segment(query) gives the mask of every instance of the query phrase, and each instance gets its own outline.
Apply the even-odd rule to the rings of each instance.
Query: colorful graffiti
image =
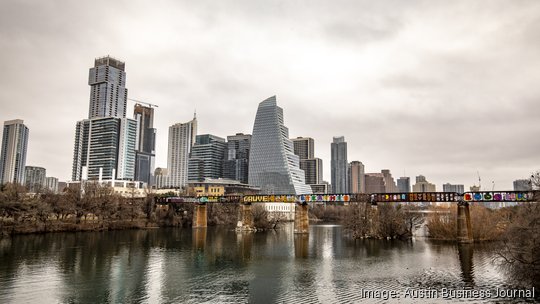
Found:
[[[248,195],[243,197],[243,202],[246,203],[271,202],[281,202],[290,203],[299,202],[303,203],[310,202],[351,202],[352,196],[348,194],[320,194],[318,195]]]
[[[507,192],[468,192],[463,194],[463,200],[467,202],[486,202],[492,201],[507,202],[530,201],[533,199],[534,193],[532,192],[523,192],[509,191]]]
[[[457,199],[457,193],[427,192],[421,193],[398,193],[376,194],[371,194],[371,202],[455,202]]]

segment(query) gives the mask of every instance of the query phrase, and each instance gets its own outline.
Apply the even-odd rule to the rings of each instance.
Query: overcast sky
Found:
[[[87,118],[89,100],[88,71],[96,57],[110,55],[126,62],[128,97],[157,104],[154,123],[157,130],[157,166],[166,167],[168,126],[191,119],[196,108],[200,134],[210,133],[223,137],[239,132],[251,133],[258,102],[276,94],[292,137],[306,136],[315,138],[315,154],[324,160],[324,178],[330,181],[330,145],[333,136],[344,136],[348,144],[348,159],[363,161],[367,173],[390,169],[394,177],[424,175],[442,191],[442,183],[478,184],[477,170],[481,176],[483,189],[511,190],[513,180],[527,177],[540,166],[540,1],[195,1],[21,1],[1,0],[0,6],[0,121],[22,118],[30,130],[27,165],[45,166],[48,175],[70,180],[76,121]],[[133,114],[129,104],[128,118]]]

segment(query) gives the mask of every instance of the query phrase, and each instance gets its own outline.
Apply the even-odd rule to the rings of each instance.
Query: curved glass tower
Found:
[[[289,139],[288,128],[283,125],[283,109],[277,106],[276,96],[273,96],[260,103],[257,112],[254,125],[249,160],[249,184],[260,187],[263,193],[270,194],[312,194],[310,186],[305,184],[305,176],[304,171],[299,168],[299,157],[294,154],[293,143]]]

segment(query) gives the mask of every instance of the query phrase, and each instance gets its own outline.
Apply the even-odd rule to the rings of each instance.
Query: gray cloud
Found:
[[[432,1],[336,1],[219,1],[164,1],[76,2],[58,1],[3,1],[0,5],[0,68],[0,121],[21,117],[30,128],[28,164],[46,166],[49,175],[66,179],[70,177],[75,122],[87,116],[89,91],[87,83],[88,71],[95,57],[109,54],[126,61],[128,96],[158,104],[155,123],[158,130],[157,165],[165,167],[168,125],[189,120],[196,108],[201,133],[212,133],[223,137],[239,132],[250,133],[258,103],[276,94],[292,136],[310,136],[316,138],[316,154],[325,161],[325,179],[330,177],[330,144],[332,136],[344,135],[349,143],[349,160],[361,160],[370,172],[389,167],[395,176],[423,174],[439,185],[446,182],[473,184],[478,170],[486,181],[495,181],[498,188],[510,188],[512,179],[525,177],[540,166],[537,114],[540,110],[540,38],[540,3],[533,1],[508,1],[436,3]]]

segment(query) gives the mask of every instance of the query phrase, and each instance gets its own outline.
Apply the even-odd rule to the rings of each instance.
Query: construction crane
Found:
[[[145,104],[149,106],[150,107],[156,107],[157,109],[158,105],[157,105],[146,102],[134,99],[128,98],[127,98],[128,100],[135,101],[135,102]]]

